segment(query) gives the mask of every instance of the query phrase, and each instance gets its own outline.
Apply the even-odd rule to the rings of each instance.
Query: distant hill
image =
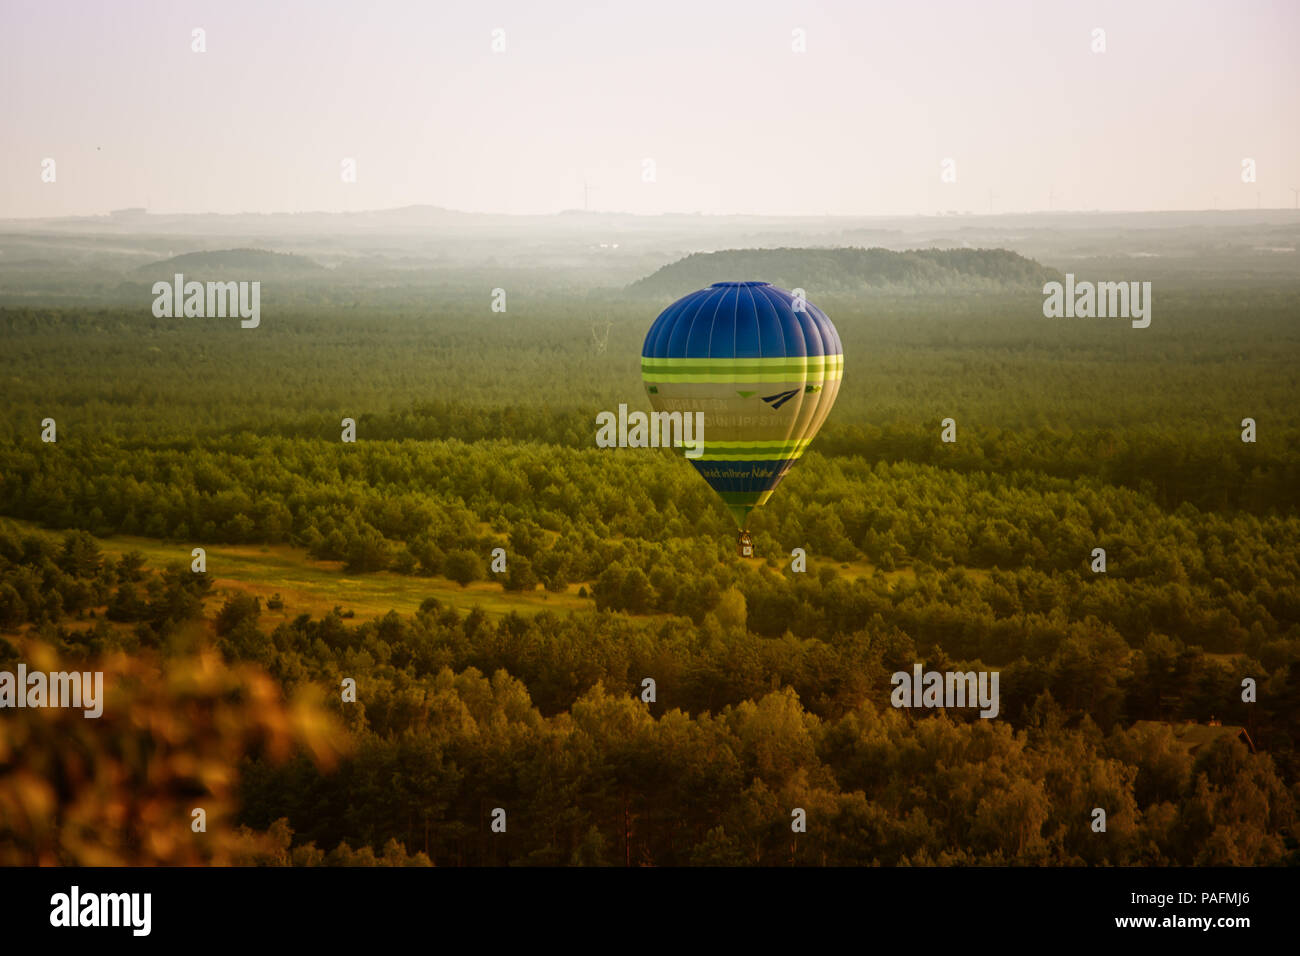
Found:
[[[141,266],[134,271],[138,276],[170,276],[178,272],[188,276],[221,278],[227,276],[255,279],[261,277],[288,277],[326,272],[323,266],[304,256],[247,248],[187,253]]]
[[[895,252],[880,248],[844,248],[812,249],[780,248],[776,249],[744,249],[694,254],[662,268],[628,287],[631,293],[659,296],[680,296],[718,281],[764,280],[786,289],[803,288],[811,298],[819,294],[986,292],[1040,290],[1045,282],[1062,279],[1060,273],[1006,249],[932,249]]]

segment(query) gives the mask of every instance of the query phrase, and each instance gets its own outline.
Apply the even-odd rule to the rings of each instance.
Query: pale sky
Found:
[[[654,214],[665,212],[880,215],[990,210],[1007,212],[1058,209],[1140,210],[1291,207],[1300,178],[1300,7],[1298,0],[1135,0],[1035,3],[1024,0],[778,2],[774,0],[488,0],[481,2],[90,0],[0,0],[0,218],[95,214],[135,205],[159,212],[341,211],[430,204],[476,212],[543,213],[582,207],[585,179],[592,209]],[[340,163],[355,158],[357,182],[341,182]],[[1255,159],[1257,183],[1242,183],[1242,159]],[[206,53],[191,52],[193,28],[206,30]],[[953,159],[957,182],[940,182],[943,160]],[[795,29],[806,30],[806,53],[791,52]],[[56,182],[40,181],[45,158],[55,159]],[[1105,30],[1106,52],[1091,52],[1094,28]],[[491,50],[496,28],[505,30],[505,52]],[[655,182],[642,181],[645,159],[654,160]]]

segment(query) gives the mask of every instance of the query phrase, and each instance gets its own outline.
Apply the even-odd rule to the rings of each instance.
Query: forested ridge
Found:
[[[305,256],[281,253],[261,249],[239,248],[186,253],[143,265],[134,270],[136,275],[171,280],[176,272],[185,275],[186,281],[205,281],[209,278],[227,282],[236,277],[240,278],[289,273],[320,273],[325,270],[320,264]]]
[[[760,279],[788,289],[815,289],[821,294],[867,294],[885,292],[925,293],[954,292],[970,293],[1041,289],[1045,282],[1061,279],[1060,273],[1006,249],[926,249],[895,251],[879,248],[808,248],[744,249],[691,254],[630,285],[629,292],[678,296],[708,286],[720,276],[741,280]]]
[[[42,535],[0,524],[0,668],[13,668],[22,633],[77,661],[120,651],[177,660],[211,644],[229,666],[256,666],[285,690],[321,688],[348,752],[331,769],[305,750],[284,761],[249,752],[229,821],[264,837],[238,861],[565,864],[1294,863],[1300,726],[1300,576],[1294,302],[1260,289],[1231,323],[1212,298],[1170,295],[1149,330],[1045,323],[1033,297],[940,306],[927,318],[907,299],[833,312],[848,354],[844,391],[824,432],[751,525],[762,562],[737,560],[731,520],[690,466],[662,451],[594,448],[594,414],[621,401],[643,408],[635,356],[648,319],[633,307],[492,314],[467,300],[436,316],[266,315],[257,334],[121,311],[0,310],[9,365],[1,373],[0,514],[41,523]],[[357,620],[336,613],[270,625],[252,596],[212,593],[211,576],[188,570],[193,546],[291,543],[358,576],[386,570],[414,578],[499,581],[503,592],[583,587],[594,610],[489,616],[432,599],[418,613]],[[999,669],[1001,713],[897,711],[889,705],[890,674],[919,662],[937,670]],[[103,554],[89,535],[140,534],[176,545],[173,569]],[[1227,734],[1191,752],[1176,727],[1213,718],[1247,730],[1256,753]],[[611,323],[607,351],[593,349],[592,323]],[[939,418],[957,419],[957,444],[939,442]],[[791,836],[791,808],[808,810],[809,832]],[[490,572],[489,551],[505,546],[509,572]],[[493,807],[509,813],[506,835],[487,828]],[[1107,807],[1107,834],[1088,829],[1095,806]],[[342,417],[357,420],[357,444],[340,442]],[[1239,440],[1245,416],[1259,421],[1259,442]],[[57,419],[58,443],[40,442],[44,417]],[[1258,703],[1242,703],[1242,678],[1258,681]],[[810,555],[806,574],[790,570],[792,548]],[[339,699],[344,677],[357,680],[357,703]],[[1106,573],[1089,570],[1095,547],[1107,550]],[[656,682],[655,702],[640,699],[645,677]]]

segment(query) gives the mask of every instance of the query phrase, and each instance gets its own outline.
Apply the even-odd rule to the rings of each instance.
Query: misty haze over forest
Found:
[[[939,249],[1007,249],[1058,271],[1141,274],[1143,278],[1217,283],[1261,277],[1300,282],[1300,212],[1288,210],[885,217],[651,216],[573,211],[545,216],[497,216],[416,206],[356,213],[152,215],[140,210],[122,210],[108,216],[0,221],[0,302],[14,304],[105,297],[116,302],[139,301],[146,276],[171,258],[197,252],[251,249],[298,256],[302,274],[295,274],[292,260],[249,259],[246,275],[221,277],[309,283],[322,295],[333,298],[344,289],[370,286],[485,293],[496,286],[597,296],[621,294],[628,286],[693,253],[738,249],[822,248]]]

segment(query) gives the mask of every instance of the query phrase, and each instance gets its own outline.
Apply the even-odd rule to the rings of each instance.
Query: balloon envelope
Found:
[[[839,336],[829,318],[816,306],[766,282],[720,282],[679,299],[662,312],[649,329],[642,351],[642,375],[655,412],[703,413],[703,454],[690,460],[725,503],[739,528],[744,528],[750,511],[764,504],[820,428],[837,396],[843,370],[843,352]]]

